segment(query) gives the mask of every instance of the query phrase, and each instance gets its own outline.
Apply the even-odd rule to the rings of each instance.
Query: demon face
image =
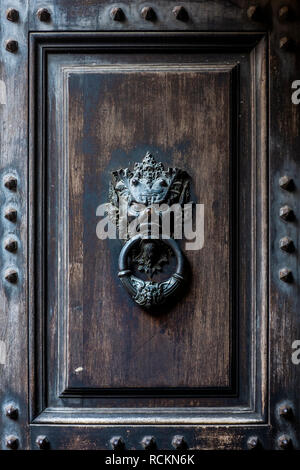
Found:
[[[189,179],[187,173],[177,168],[169,168],[165,170],[161,162],[157,163],[149,152],[147,152],[141,163],[135,163],[133,171],[127,168],[112,172],[113,180],[110,187],[110,203],[118,209],[121,199],[127,203],[129,215],[138,215],[143,207],[148,208],[155,204],[156,205],[166,204],[170,206],[176,203],[182,205],[189,201]]]

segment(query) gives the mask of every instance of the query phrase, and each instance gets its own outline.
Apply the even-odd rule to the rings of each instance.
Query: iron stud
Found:
[[[36,439],[36,441],[35,441],[37,445],[40,449],[44,450],[48,448],[50,443],[45,435],[39,435]]]
[[[11,21],[12,22],[17,22],[19,19],[19,14],[18,10],[14,9],[15,8],[11,8],[7,10],[6,15],[7,20]]]
[[[110,13],[111,18],[115,21],[119,21],[120,22],[124,20],[125,18],[125,16],[123,10],[121,8],[115,7],[117,8],[113,8]]]
[[[18,280],[18,272],[13,269],[8,269],[5,273],[5,278],[9,283],[16,284]]]
[[[280,417],[287,419],[291,419],[293,415],[293,411],[291,407],[292,406],[286,405],[288,404],[283,404],[279,409],[279,413]]]
[[[174,15],[177,20],[185,22],[186,21],[188,21],[188,13],[186,9],[182,6],[176,6],[175,8],[174,6],[173,13]]]
[[[12,239],[8,239],[5,241],[5,245],[4,245],[6,250],[12,253],[14,253],[16,252],[18,248],[18,244],[16,240]]]
[[[6,447],[10,448],[11,449],[17,449],[19,445],[19,441],[17,437],[13,435],[10,435],[6,437]]]
[[[146,436],[142,439],[141,443],[144,449],[147,450],[152,450],[156,448],[156,442],[154,436]]]
[[[282,219],[286,221],[290,221],[294,219],[294,213],[292,209],[287,205],[280,207],[280,211],[279,214]]]
[[[278,16],[280,20],[285,21],[289,19],[290,14],[289,9],[287,5],[285,5],[280,8],[279,8],[278,12]]]
[[[17,52],[18,48],[18,42],[16,40],[10,39],[6,41],[5,46],[6,50],[11,53],[13,53]]]
[[[118,451],[123,450],[125,448],[125,444],[121,436],[115,436],[110,439],[110,443],[113,450]]]
[[[172,440],[172,445],[176,450],[180,450],[188,447],[183,436],[179,435],[175,435]]]
[[[6,219],[14,223],[17,221],[17,210],[12,208],[8,208],[4,215],[4,216]]]
[[[49,22],[51,18],[51,13],[45,8],[40,8],[39,10],[38,8],[37,15],[38,19],[42,22]]]
[[[290,437],[286,435],[281,435],[278,439],[278,447],[283,450],[287,450],[292,447],[292,442]]]
[[[258,448],[260,443],[260,442],[257,436],[250,436],[247,442],[247,446],[249,450],[253,450]]]
[[[10,404],[5,409],[5,413],[8,418],[15,420],[18,418],[18,410],[14,405]]]
[[[12,191],[16,191],[17,187],[17,179],[13,176],[9,175],[4,178],[4,186],[8,189]]]
[[[280,239],[280,241],[279,246],[280,244],[280,249],[286,252],[291,253],[295,251],[295,247],[293,241],[288,237],[286,236]]]
[[[290,50],[292,47],[293,43],[292,39],[286,36],[282,36],[279,41],[279,45],[280,49],[285,50]]]
[[[292,190],[294,186],[293,181],[293,179],[286,175],[283,175],[279,180],[279,186],[283,189],[288,191]]]
[[[287,283],[291,283],[293,280],[292,272],[288,268],[284,268],[279,271],[279,276],[280,280]]]
[[[155,12],[152,7],[145,7],[141,10],[141,14],[142,18],[143,18],[148,21],[154,21],[156,19],[156,15]]]
[[[250,20],[255,21],[259,21],[261,18],[261,10],[259,6],[255,5],[251,5],[247,10],[247,15]]]

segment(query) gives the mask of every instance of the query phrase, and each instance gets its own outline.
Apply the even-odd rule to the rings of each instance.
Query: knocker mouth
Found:
[[[150,222],[143,222],[137,225],[137,232],[144,236],[150,236],[151,239],[156,239],[160,238],[161,233],[162,229],[162,225],[163,224],[154,222],[148,221]]]

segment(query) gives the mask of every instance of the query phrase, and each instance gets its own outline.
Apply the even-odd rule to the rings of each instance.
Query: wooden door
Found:
[[[2,253],[0,365],[1,371],[2,447],[25,449],[108,449],[112,448],[141,449],[154,444],[157,449],[230,449],[299,447],[298,352],[299,340],[298,212],[299,161],[297,143],[299,116],[295,96],[300,71],[298,58],[300,8],[296,1],[257,1],[254,6],[245,1],[194,1],[177,4],[168,0],[147,3],[73,0],[49,1],[4,0],[1,7],[1,221]],[[184,285],[177,298],[158,301],[148,310],[123,288],[118,259],[125,240],[98,237],[99,206],[113,200],[129,174],[130,184],[139,184],[150,164],[152,183],[176,173],[177,190],[170,181],[166,183],[176,202],[184,192],[185,201],[200,205],[203,219],[203,240],[197,249],[187,249],[184,240],[175,242],[185,261]],[[173,271],[177,261],[167,247],[146,284],[145,257],[136,254],[136,271],[149,291]],[[119,187],[115,179],[118,169],[129,170],[122,175]]]

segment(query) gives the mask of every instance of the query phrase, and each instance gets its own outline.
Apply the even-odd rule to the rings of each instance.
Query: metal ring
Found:
[[[143,240],[154,240],[149,237],[138,234],[126,242],[119,255],[119,272],[118,274],[124,286],[136,302],[141,306],[148,308],[164,303],[171,295],[172,297],[184,281],[184,260],[183,255],[178,245],[175,240],[170,238],[164,239],[158,239],[162,242],[166,243],[172,250],[176,257],[177,263],[176,271],[167,280],[162,282],[144,281],[133,275],[128,265],[128,257],[131,250],[138,241]]]

